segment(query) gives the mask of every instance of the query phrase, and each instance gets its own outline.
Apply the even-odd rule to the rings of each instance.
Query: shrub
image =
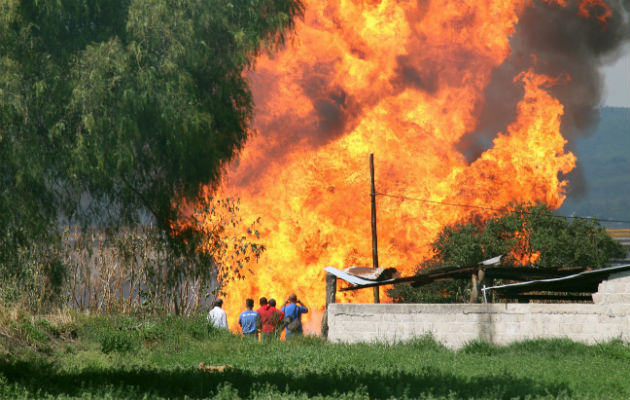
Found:
[[[48,321],[47,319],[42,318],[37,321],[37,325],[46,331],[46,332],[55,337],[59,337],[61,332],[59,328],[55,325]]]
[[[26,319],[21,322],[20,327],[20,332],[22,336],[26,341],[30,343],[39,342],[45,342],[49,340],[48,336],[37,327],[34,323]]]
[[[138,347],[138,335],[134,332],[122,330],[105,333],[101,338],[100,343],[102,352],[106,354],[113,352],[125,353],[134,350]]]
[[[214,328],[211,324],[209,324],[205,316],[201,314],[196,314],[191,318],[187,321],[186,328],[186,332],[192,337],[196,339],[203,339],[209,337],[210,330]]]

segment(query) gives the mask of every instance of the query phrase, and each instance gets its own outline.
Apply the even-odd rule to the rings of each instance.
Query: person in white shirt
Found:
[[[227,319],[225,311],[221,308],[223,303],[222,299],[217,298],[214,303],[214,308],[207,314],[207,319],[214,327],[219,328],[228,329]]]

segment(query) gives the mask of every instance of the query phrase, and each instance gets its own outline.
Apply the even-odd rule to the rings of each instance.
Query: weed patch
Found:
[[[137,349],[139,345],[138,340],[138,336],[134,332],[124,331],[111,331],[104,334],[101,338],[100,343],[102,352],[106,354],[113,352],[125,353]]]
[[[138,398],[281,399],[421,399],[429,400],[460,399],[627,399],[630,395],[627,366],[630,356],[628,345],[618,340],[589,346],[562,340],[537,340],[501,347],[474,341],[458,351],[449,350],[428,336],[404,343],[345,344],[328,342],[320,337],[306,336],[289,342],[277,341],[265,343],[244,339],[227,331],[208,328],[204,316],[139,318],[110,315],[79,316],[72,323],[79,335],[50,354],[31,352],[17,353],[0,362],[0,398],[109,398],[134,399]],[[59,324],[50,323],[60,329],[57,337],[55,330],[35,318],[20,318],[19,322],[34,321],[26,329],[35,328],[49,338],[51,345],[67,337]],[[199,368],[200,362],[216,368]]]

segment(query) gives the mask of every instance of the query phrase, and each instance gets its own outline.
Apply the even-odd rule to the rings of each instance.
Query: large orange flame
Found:
[[[554,208],[562,204],[567,183],[557,177],[575,168],[575,157],[563,149],[566,142],[559,130],[564,106],[547,91],[551,85],[562,84],[569,77],[548,77],[527,69],[514,78],[514,84],[524,87],[524,96],[517,106],[517,117],[504,132],[497,133],[490,149],[470,163],[456,147],[462,138],[476,129],[479,109],[484,103],[483,93],[493,71],[511,54],[509,39],[528,0],[382,1],[342,0],[338,2],[308,0],[304,20],[298,23],[293,42],[278,54],[262,56],[251,78],[256,104],[256,133],[232,168],[218,194],[241,198],[241,211],[246,221],[261,217],[262,239],[268,249],[246,279],[227,282],[225,307],[233,327],[246,297],[273,296],[280,303],[293,291],[313,310],[322,311],[325,299],[324,267],[371,266],[370,210],[368,154],[375,153],[377,192],[385,194],[377,198],[380,265],[411,274],[418,263],[431,255],[430,244],[441,228],[469,215],[472,211],[483,216],[514,201],[542,201]],[[341,301],[372,301],[372,291],[342,296]],[[460,207],[447,204],[464,204],[481,208]],[[566,6],[565,0],[553,0],[560,6]],[[582,1],[590,7],[601,2]]]

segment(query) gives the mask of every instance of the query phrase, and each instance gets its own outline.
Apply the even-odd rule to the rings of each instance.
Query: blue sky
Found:
[[[617,107],[630,107],[630,45],[626,45],[621,57],[614,62],[601,68],[601,70],[604,75],[605,85],[605,89],[603,101],[604,106]]]

